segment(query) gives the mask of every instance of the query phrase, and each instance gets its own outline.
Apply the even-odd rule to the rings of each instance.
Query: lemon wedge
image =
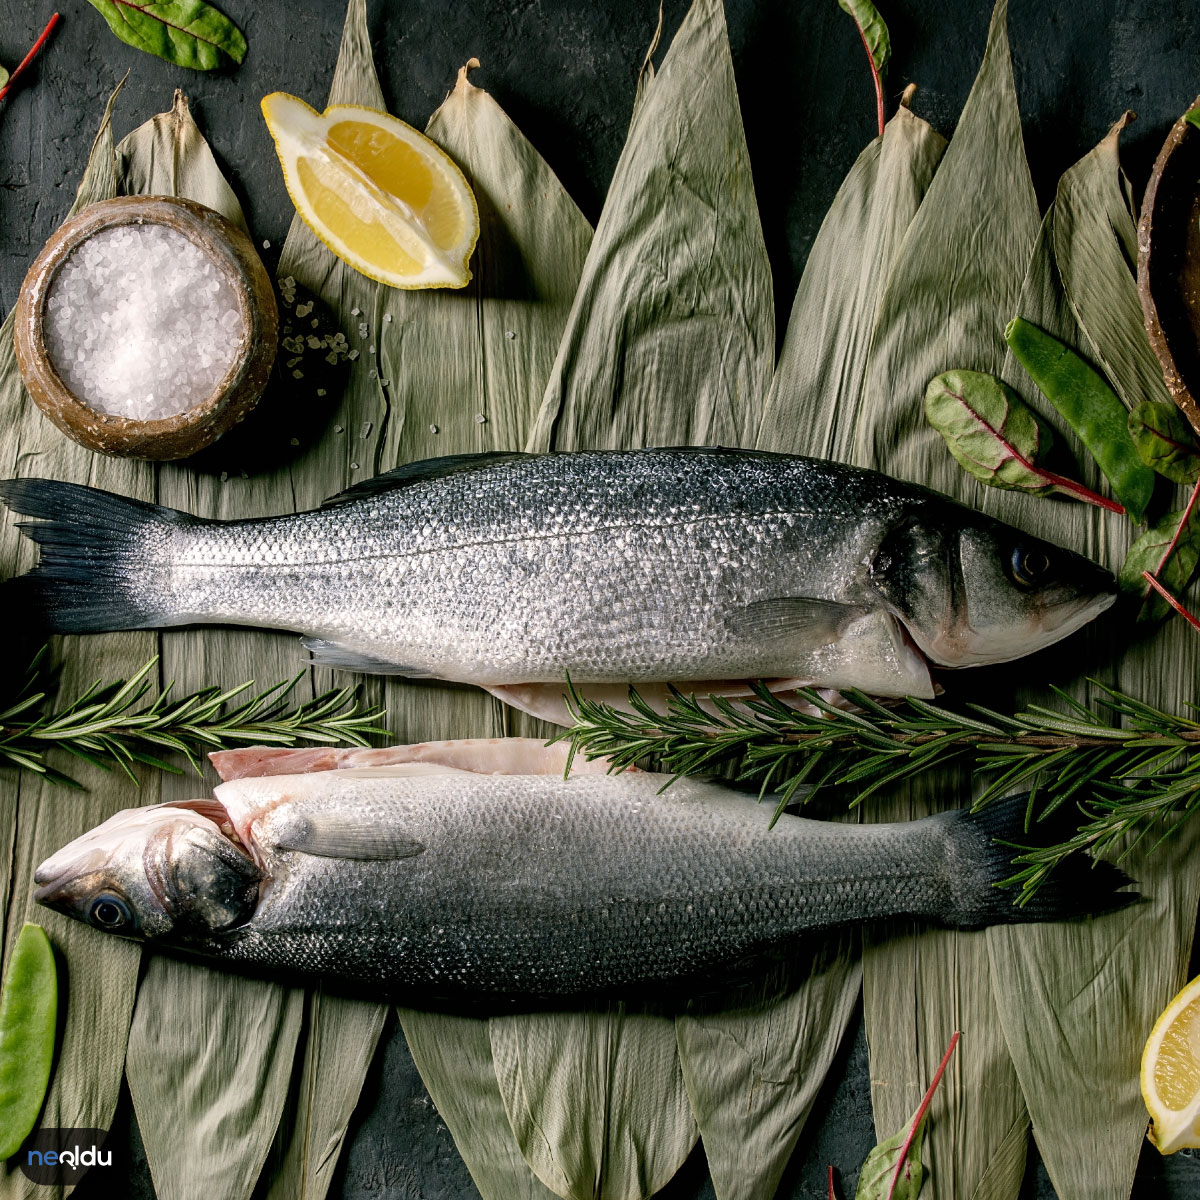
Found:
[[[365,275],[395,288],[462,288],[472,277],[467,265],[480,231],[476,202],[462,171],[432,140],[405,123],[385,113],[357,106],[333,105],[320,114],[297,97],[277,91],[263,98],[261,107],[281,163],[287,190],[301,218],[333,253]]]
[[[1143,1098],[1152,1119],[1150,1139],[1164,1156],[1188,1147],[1200,1147],[1200,977],[1196,977],[1174,998],[1156,1022],[1143,1053],[1140,1078]]]

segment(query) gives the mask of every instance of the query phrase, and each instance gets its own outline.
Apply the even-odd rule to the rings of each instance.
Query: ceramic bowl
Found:
[[[278,315],[270,279],[248,236],[217,212],[191,201],[170,197],[140,196],[117,198],[92,204],[67,221],[49,240],[27,274],[16,306],[14,336],[18,367],[32,398],[56,427],[87,448],[110,455],[159,460],[184,458],[208,446],[250,412],[266,385],[277,349]],[[241,318],[240,349],[229,369],[206,398],[180,414],[157,420],[138,420],[95,410],[68,388],[56,370],[47,351],[44,328],[47,297],[58,270],[76,248],[95,234],[118,225],[155,223],[177,231],[199,248],[225,277],[236,296]]]

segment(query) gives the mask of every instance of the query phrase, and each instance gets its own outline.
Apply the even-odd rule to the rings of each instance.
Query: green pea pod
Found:
[[[1127,410],[1103,376],[1069,346],[1018,316],[1006,327],[1005,338],[1012,351],[1042,393],[1083,441],[1133,521],[1141,523],[1155,487],[1155,473],[1140,458],[1129,431]]]
[[[19,934],[0,992],[0,1161],[12,1156],[37,1123],[49,1082],[55,1042],[57,1015],[57,974],[53,950],[43,928],[27,922]]]

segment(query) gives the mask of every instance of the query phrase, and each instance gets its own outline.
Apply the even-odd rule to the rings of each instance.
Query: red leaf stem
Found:
[[[828,1200],[838,1200],[835,1189],[834,1168],[831,1163],[828,1167]]]
[[[907,1137],[901,1148],[895,1172],[885,1200],[892,1200],[895,1191],[906,1163],[909,1150],[918,1132],[951,1057],[961,1037],[961,1032],[956,1030],[953,1035],[942,1059],[915,1115]]]
[[[1200,632],[1200,620],[1185,608],[1166,588],[1157,578],[1148,571],[1143,571],[1143,576],[1151,587],[1160,594],[1169,605],[1195,628]]]
[[[882,80],[875,63],[874,57],[862,26],[858,22],[856,17],[851,14],[866,52],[873,80],[876,97],[878,130],[879,136],[883,136],[885,129],[885,110]]]
[[[1174,552],[1183,533],[1188,524],[1191,514],[1200,494],[1200,478],[1198,478],[1174,535],[1154,573],[1157,576],[1163,569]]]
[[[30,50],[13,71],[4,87],[0,91],[0,100],[4,99],[16,81],[43,47],[55,27],[60,20],[60,14],[55,12]]]

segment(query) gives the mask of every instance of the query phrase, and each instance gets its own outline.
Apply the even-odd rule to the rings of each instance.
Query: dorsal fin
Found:
[[[321,507],[326,508],[357,500],[397,488],[484,468],[504,461],[537,457],[514,451],[493,451],[474,454],[450,455],[408,463],[366,480],[361,481],[325,500]]]

